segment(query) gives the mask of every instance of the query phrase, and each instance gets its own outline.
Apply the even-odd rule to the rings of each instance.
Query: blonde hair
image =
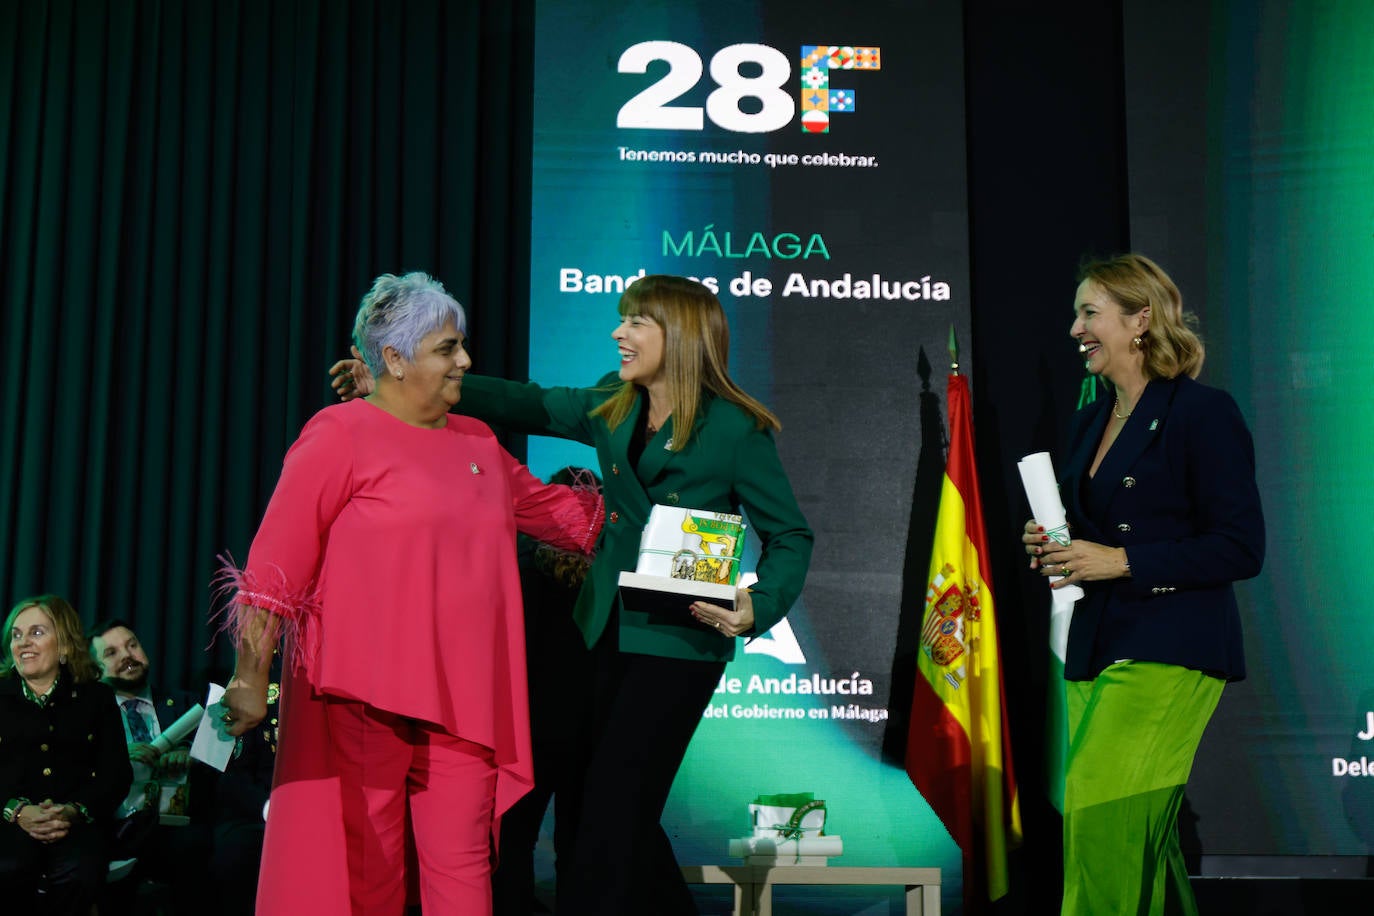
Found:
[[[757,428],[781,429],[780,421],[768,408],[742,390],[728,375],[729,328],[718,298],[706,286],[687,278],[665,275],[647,275],[626,288],[620,299],[619,314],[626,317],[641,315],[651,319],[664,330],[664,380],[674,425],[673,451],[681,451],[687,444],[700,409],[703,390],[736,404],[753,419]],[[623,381],[609,398],[592,411],[614,429],[629,417],[639,396],[635,384]]]
[[[1205,346],[1196,331],[1197,317],[1193,313],[1184,311],[1180,291],[1161,266],[1143,255],[1131,253],[1104,260],[1090,261],[1080,268],[1078,281],[1090,280],[1121,306],[1124,315],[1135,315],[1147,307],[1151,310],[1148,329],[1140,338],[1144,357],[1144,371],[1149,378],[1172,379],[1184,374],[1196,379],[1205,359]]]
[[[76,684],[98,680],[100,671],[89,655],[79,616],[69,602],[57,595],[45,594],[20,600],[11,610],[4,625],[4,634],[7,642],[11,640],[11,632],[18,616],[27,609],[37,607],[51,620],[58,642],[59,652],[67,657],[63,666]],[[0,676],[7,676],[15,670],[12,651],[7,650],[0,666]]]

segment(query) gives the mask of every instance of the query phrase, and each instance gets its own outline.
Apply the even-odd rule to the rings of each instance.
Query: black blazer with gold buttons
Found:
[[[1127,549],[1131,577],[1082,584],[1086,595],[1076,603],[1069,635],[1064,677],[1073,680],[1090,680],[1115,661],[1125,659],[1175,664],[1235,681],[1245,676],[1241,623],[1232,583],[1258,575],[1263,562],[1265,535],[1251,435],[1234,400],[1225,392],[1184,377],[1150,381],[1094,476],[1087,474],[1112,412],[1112,398],[1102,398],[1075,413],[1060,484],[1072,537]]]
[[[0,678],[0,798],[29,798],[34,804],[50,798],[56,802],[82,804],[98,822],[108,822],[127,793],[133,777],[127,751],[121,714],[110,688],[101,682],[72,684],[66,671],[46,705],[41,707],[25,697],[20,677],[13,672]]]

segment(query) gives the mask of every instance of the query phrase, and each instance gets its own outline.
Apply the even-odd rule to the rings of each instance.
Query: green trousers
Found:
[[[1110,666],[1092,681],[1067,682],[1069,741],[1064,804],[1064,916],[1156,916],[1197,913],[1178,839],[1177,816],[1193,760],[1203,732],[1221,697],[1224,681],[1200,672],[1166,664],[1125,661]]]

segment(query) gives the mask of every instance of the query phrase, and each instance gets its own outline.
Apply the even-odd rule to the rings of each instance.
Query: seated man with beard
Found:
[[[99,622],[87,635],[90,652],[106,684],[113,688],[121,711],[135,780],[118,814],[121,821],[112,852],[115,858],[138,858],[132,878],[114,884],[100,912],[131,913],[139,884],[148,879],[172,886],[176,913],[197,912],[193,895],[202,888],[208,854],[208,832],[197,823],[188,823],[193,813],[196,779],[188,779],[190,737],[165,749],[155,739],[199,700],[190,692],[154,690],[150,685],[151,664],[136,633],[121,619]]]

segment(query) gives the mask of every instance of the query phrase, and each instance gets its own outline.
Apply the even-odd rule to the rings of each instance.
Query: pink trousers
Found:
[[[354,914],[401,914],[406,896],[405,875],[407,830],[412,831],[418,860],[421,903],[425,915],[471,916],[490,912],[491,837],[497,772],[489,749],[425,725],[355,702],[327,699],[328,724],[337,750],[336,763],[340,780]]]
[[[425,916],[484,916],[491,912],[491,849],[497,772],[490,749],[439,730],[433,726],[349,700],[309,695],[308,688],[283,697],[294,709],[283,710],[282,734],[258,891],[258,914],[313,912],[327,916],[401,916],[407,903],[408,873],[417,858],[420,900]]]

